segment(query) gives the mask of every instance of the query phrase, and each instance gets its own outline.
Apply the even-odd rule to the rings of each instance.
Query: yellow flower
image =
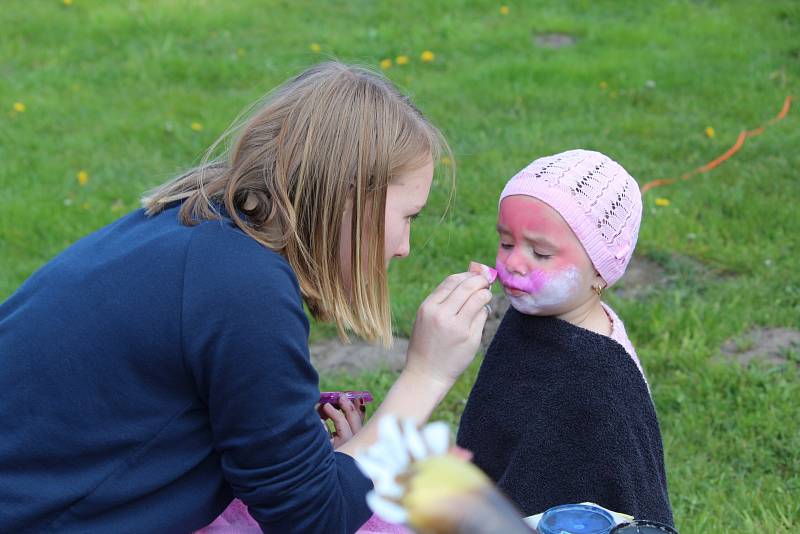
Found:
[[[89,176],[87,172],[84,170],[80,170],[77,174],[77,180],[80,186],[86,186],[89,180]]]
[[[409,59],[407,55],[401,55],[396,57],[395,61],[397,65],[404,65],[409,63]]]
[[[66,6],[71,6],[73,4],[73,0],[63,0],[63,4]]]
[[[392,60],[388,58],[381,60],[379,64],[381,69],[385,70],[390,68],[392,65]]]
[[[24,103],[20,102],[15,102],[13,105],[13,110],[17,112],[21,113],[26,111],[26,107]]]
[[[422,61],[425,62],[430,62],[434,60],[436,55],[432,52],[428,50],[422,52],[421,57]]]
[[[441,158],[441,164],[445,166],[449,166],[453,163],[452,162],[449,157],[445,156]]]
[[[318,43],[314,42],[312,43],[311,43],[309,47],[312,52],[317,53],[321,51],[321,47]]]
[[[509,7],[505,5],[504,5],[499,8],[500,15],[508,15],[509,13]]]
[[[715,131],[713,127],[709,126],[705,129],[705,133],[708,138],[712,138],[715,137]]]
[[[196,132],[202,131],[203,129],[203,124],[199,122],[192,122],[191,125],[191,129]]]
[[[665,207],[670,205],[670,201],[668,199],[659,197],[655,201],[656,206]]]
[[[607,82],[603,81],[602,80],[599,84],[600,89],[603,91],[607,90],[608,86]]]

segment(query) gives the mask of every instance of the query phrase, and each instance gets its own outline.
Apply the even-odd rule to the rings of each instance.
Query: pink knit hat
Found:
[[[623,275],[632,255],[638,236],[642,213],[641,194],[636,181],[617,163],[599,152],[577,149],[537,159],[509,180],[500,197],[500,201],[510,195],[527,195],[541,200],[556,210],[566,221],[582,244],[594,266],[609,286]]]

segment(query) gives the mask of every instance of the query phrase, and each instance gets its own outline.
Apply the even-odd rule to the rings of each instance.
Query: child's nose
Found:
[[[529,268],[525,257],[518,247],[515,247],[507,258],[506,261],[506,268],[509,272],[525,276],[528,272]]]

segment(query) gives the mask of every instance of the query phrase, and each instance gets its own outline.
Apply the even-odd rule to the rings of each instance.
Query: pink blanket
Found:
[[[228,507],[209,525],[195,532],[195,534],[261,534],[261,530],[257,522],[249,515],[246,505],[238,499],[234,499]],[[357,531],[357,534],[413,534],[411,531],[400,525],[387,523],[374,515]]]

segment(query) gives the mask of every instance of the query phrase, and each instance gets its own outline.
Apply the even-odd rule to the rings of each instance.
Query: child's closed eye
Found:
[[[531,248],[531,252],[536,259],[546,260],[551,258],[552,254],[539,253],[535,249]],[[514,244],[501,242],[499,247],[504,250],[511,250],[514,248]]]

